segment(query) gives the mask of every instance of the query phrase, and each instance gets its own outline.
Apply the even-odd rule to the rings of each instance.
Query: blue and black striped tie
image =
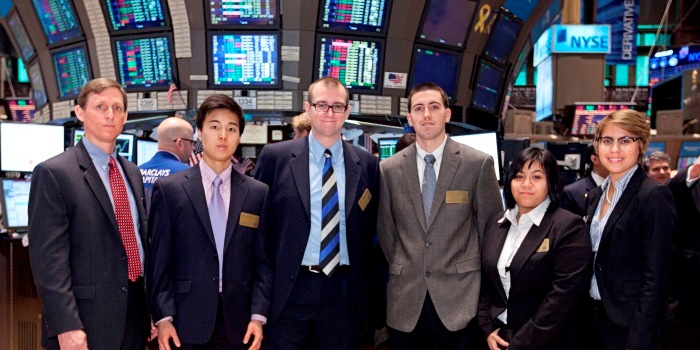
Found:
[[[326,275],[331,276],[335,271],[339,265],[340,261],[339,205],[338,193],[336,179],[332,164],[332,154],[330,150],[326,149],[324,153],[325,160],[323,169],[322,186],[322,218],[320,256],[320,267]]]

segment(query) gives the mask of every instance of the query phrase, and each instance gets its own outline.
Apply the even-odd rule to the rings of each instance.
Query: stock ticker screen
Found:
[[[317,62],[316,79],[326,76],[334,77],[341,81],[350,91],[367,92],[378,92],[381,84],[380,79],[383,50],[383,41],[336,37],[320,35],[317,44]]]
[[[207,0],[209,11],[209,25],[217,27],[236,27],[240,28],[245,27],[272,28],[278,26],[278,0]]]
[[[151,28],[159,28],[167,26],[166,18],[166,14],[164,10],[162,0],[107,0],[106,4],[112,29],[115,31],[132,30],[137,30]]]
[[[66,41],[82,38],[83,34],[78,23],[75,12],[69,0],[32,0],[48,42],[50,45]]]
[[[29,99],[7,99],[6,102],[10,116],[10,120],[17,122],[22,122],[27,123],[32,122],[34,117],[35,107],[33,100]]]
[[[616,111],[630,108],[632,106],[615,104],[607,104],[595,105],[589,104],[583,105],[576,105],[574,109],[573,121],[571,128],[571,135],[577,136],[590,135],[594,135],[598,124],[608,115]]]
[[[174,75],[174,71],[172,55],[173,51],[170,38],[166,36],[150,36],[148,37],[137,37],[120,39],[114,40],[115,53],[117,62],[117,67],[120,80],[125,89],[139,90],[157,90],[169,87],[171,81]]]
[[[323,0],[319,22],[319,28],[339,31],[350,32],[385,33],[386,29],[387,11],[390,0]]]
[[[61,51],[57,51],[52,54],[54,67],[56,75],[59,91],[59,98],[74,98],[78,96],[82,88],[91,78],[90,71],[90,65],[84,45]]]
[[[216,33],[210,34],[211,54],[209,62],[211,66],[211,85],[220,86],[273,87],[279,86],[279,63],[278,34],[270,33]]]

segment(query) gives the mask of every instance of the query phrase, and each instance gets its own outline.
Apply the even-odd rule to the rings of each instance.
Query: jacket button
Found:
[[[125,255],[121,257],[122,262],[123,261],[127,259],[127,255],[126,257]]]
[[[429,248],[431,244],[429,242],[425,242],[425,247],[428,248]]]
[[[431,275],[431,272],[427,271],[426,273],[425,271],[425,275],[428,279]]]
[[[598,271],[602,271],[602,265],[600,264],[596,264],[595,267]]]
[[[121,287],[122,292],[128,293],[126,292],[128,292],[128,288],[126,286],[122,286],[124,287]]]
[[[218,280],[218,278],[217,277],[213,277],[212,280],[213,282],[217,282]]]

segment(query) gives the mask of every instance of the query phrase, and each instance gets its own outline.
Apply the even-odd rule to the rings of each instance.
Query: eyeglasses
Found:
[[[332,109],[333,113],[344,113],[347,109],[347,105],[337,104],[330,105],[322,102],[320,103],[315,103],[309,102],[309,106],[310,105],[318,112],[324,113],[328,111],[330,109]]]
[[[181,140],[189,142],[193,145],[195,145],[196,141],[190,139],[184,138],[179,138],[173,141],[176,142],[179,140]]]
[[[617,140],[611,137],[599,137],[595,140],[602,146],[606,148],[612,148],[616,141],[620,148],[624,148],[628,146],[637,141],[643,139],[640,137],[635,137],[626,136],[618,138]]]

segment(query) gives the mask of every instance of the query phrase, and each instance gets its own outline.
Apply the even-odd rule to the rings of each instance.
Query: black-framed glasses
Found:
[[[181,140],[189,142],[193,145],[195,145],[196,141],[194,140],[189,139],[185,138],[179,138],[173,141],[176,142],[179,140]]]
[[[328,111],[330,109],[335,113],[344,113],[347,109],[347,105],[337,104],[330,105],[322,102],[318,103],[315,103],[309,102],[310,106],[311,106],[318,112],[324,113]]]
[[[616,140],[614,138],[605,136],[607,137],[597,137],[596,140],[601,145],[608,148],[612,148],[616,142],[621,149],[637,141],[642,139],[641,137],[637,137],[625,136],[621,137]]]

